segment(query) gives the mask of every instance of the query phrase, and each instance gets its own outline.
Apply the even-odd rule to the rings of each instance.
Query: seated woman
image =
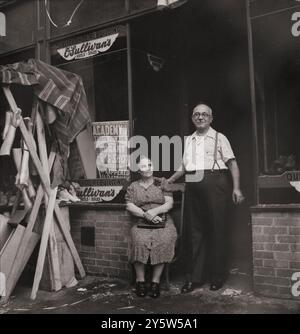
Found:
[[[177,235],[176,229],[172,220],[168,212],[173,206],[173,199],[172,194],[166,193],[157,185],[153,176],[153,168],[152,163],[147,157],[142,157],[138,165],[139,168],[140,180],[133,182],[127,189],[126,197],[127,209],[132,215],[136,217],[136,223],[132,228],[131,232],[132,238],[132,248],[131,261],[134,266],[136,274],[136,294],[141,297],[145,297],[148,293],[151,297],[156,298],[160,296],[160,280],[165,264],[171,262],[174,256],[174,252]],[[152,277],[152,281],[148,292],[145,281],[145,265],[148,263],[153,266]],[[149,222],[150,228],[145,228],[139,227],[139,223],[143,220]],[[160,223],[165,219],[165,227],[155,229],[155,225]]]

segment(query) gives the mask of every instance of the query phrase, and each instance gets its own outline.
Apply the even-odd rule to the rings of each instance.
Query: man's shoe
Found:
[[[212,291],[216,291],[222,288],[223,286],[223,282],[214,282],[210,284],[210,290]]]
[[[186,282],[183,286],[181,290],[181,293],[188,293],[193,291],[194,290],[194,286],[192,282]]]
[[[153,298],[158,298],[160,295],[160,284],[158,283],[152,282],[150,288],[149,292],[149,296]]]
[[[145,282],[136,282],[136,295],[139,297],[145,297],[147,295],[147,291],[146,284]]]

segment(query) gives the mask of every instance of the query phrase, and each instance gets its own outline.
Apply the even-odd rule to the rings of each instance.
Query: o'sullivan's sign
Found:
[[[82,201],[87,202],[111,202],[120,192],[123,189],[124,185],[128,183],[124,180],[119,179],[111,180],[97,179],[93,180],[83,179],[75,181],[80,185],[80,188],[76,191],[77,195]]]
[[[263,175],[258,177],[258,184],[260,188],[285,188],[294,187],[299,193],[300,191],[300,171],[287,171],[280,175]]]
[[[120,33],[117,33],[87,41],[58,49],[57,51],[65,60],[69,61],[78,59],[82,59],[94,56],[100,53],[108,51],[112,46],[118,37]]]

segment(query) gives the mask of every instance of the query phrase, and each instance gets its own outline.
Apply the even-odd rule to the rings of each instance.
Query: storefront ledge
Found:
[[[72,203],[66,202],[62,202],[58,205],[61,207],[77,208],[81,208],[95,210],[125,210],[126,208],[126,204],[124,203],[104,203],[84,202],[80,202]]]
[[[290,212],[288,213],[295,212],[300,212],[300,204],[268,204],[264,205],[260,205],[254,206],[250,208],[251,212],[252,213],[271,212]]]
[[[99,210],[107,210],[105,209],[114,210],[125,210],[126,208],[126,204],[124,203],[103,203],[83,202],[71,203],[67,202],[60,202],[59,205],[61,207],[79,208],[83,208]],[[173,208],[179,208],[182,202],[176,201],[175,200]]]

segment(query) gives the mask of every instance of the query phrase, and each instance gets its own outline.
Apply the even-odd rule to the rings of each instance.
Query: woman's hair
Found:
[[[148,156],[144,155],[140,155],[137,159],[137,164],[139,165],[141,161],[145,159],[151,161],[151,160]]]
[[[144,159],[146,159],[150,161],[152,160],[147,156],[145,155],[142,155],[138,156],[138,157],[136,161],[137,165],[141,164],[139,163]],[[140,170],[133,172],[132,175],[132,181],[136,181],[136,180],[140,179]]]

